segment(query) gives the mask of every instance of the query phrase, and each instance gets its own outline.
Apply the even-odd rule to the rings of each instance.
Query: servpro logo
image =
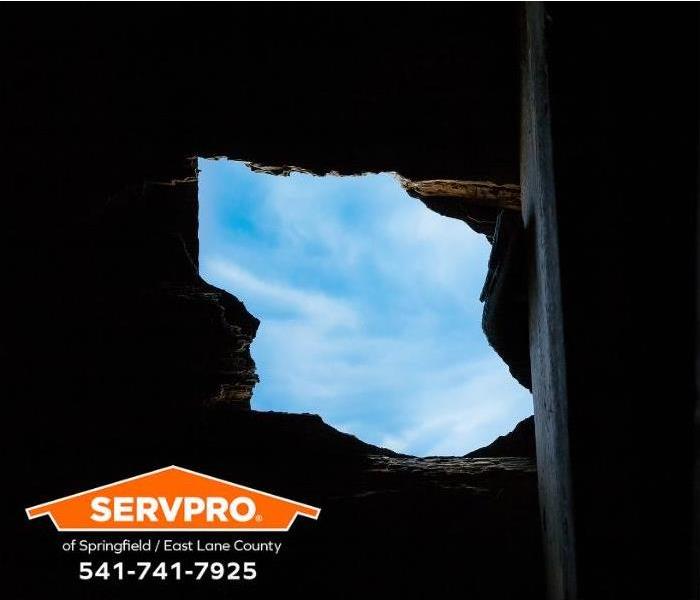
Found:
[[[133,530],[156,531],[288,531],[298,514],[317,520],[320,509],[179,467],[171,466],[25,509],[29,519],[48,515],[59,531],[129,531]]]

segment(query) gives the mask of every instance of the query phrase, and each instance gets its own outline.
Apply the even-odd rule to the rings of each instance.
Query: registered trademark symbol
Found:
[[[258,514],[255,517],[256,522],[261,522],[263,519],[262,515]]]

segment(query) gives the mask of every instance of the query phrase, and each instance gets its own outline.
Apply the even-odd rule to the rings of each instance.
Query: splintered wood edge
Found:
[[[521,211],[521,201],[520,186],[513,184],[497,184],[490,182],[435,179],[431,180],[413,181],[397,175],[397,179],[409,195],[421,199],[448,199],[461,200],[468,204],[472,204],[476,206],[489,207],[517,211]]]
[[[488,181],[475,181],[440,179],[422,180],[413,180],[406,178],[395,172],[388,172],[396,178],[402,187],[410,196],[423,200],[463,202],[467,205],[516,211],[521,211],[521,195],[520,186],[516,184],[498,184]],[[294,173],[298,173],[317,176],[327,175],[332,176],[358,176],[373,173],[369,172],[349,173],[341,174],[334,170],[319,172],[292,165],[266,165],[238,159],[228,158],[232,160],[238,160],[255,172],[278,176],[288,176]],[[211,157],[218,160],[225,157]]]

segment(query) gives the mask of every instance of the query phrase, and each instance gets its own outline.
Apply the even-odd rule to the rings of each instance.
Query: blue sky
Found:
[[[482,304],[477,300],[485,275],[490,244],[462,222],[437,215],[406,194],[391,174],[356,177],[316,177],[299,173],[284,177],[255,173],[240,162],[199,160],[200,264],[203,279],[236,295],[262,323],[251,350],[261,379],[253,394],[253,409],[318,413],[331,425],[371,443],[414,455],[460,455],[494,440],[532,412],[531,395],[511,378],[505,365],[488,345],[480,327]]]

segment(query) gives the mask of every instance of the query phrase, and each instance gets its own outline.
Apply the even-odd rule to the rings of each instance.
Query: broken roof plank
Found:
[[[399,181],[408,194],[423,201],[441,199],[457,201],[461,200],[467,205],[517,211],[521,210],[520,186],[515,184],[497,184],[486,181],[466,181],[441,179],[414,181],[398,176]]]

